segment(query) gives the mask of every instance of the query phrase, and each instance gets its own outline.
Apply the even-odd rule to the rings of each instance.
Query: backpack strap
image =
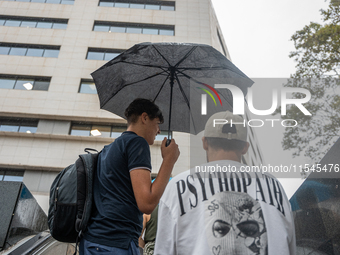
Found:
[[[91,152],[92,151],[99,154],[101,152],[98,152],[98,150],[91,148],[86,148],[85,147],[84,152],[87,152],[89,155]]]

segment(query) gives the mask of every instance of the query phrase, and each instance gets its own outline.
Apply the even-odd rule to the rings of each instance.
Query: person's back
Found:
[[[168,185],[160,201],[158,219],[158,229],[156,240],[155,254],[160,255],[205,255],[209,254],[218,255],[228,255],[269,254],[282,255],[295,254],[295,239],[294,224],[289,202],[280,183],[272,176],[259,173],[246,173],[246,165],[240,163],[242,154],[246,153],[249,145],[246,141],[246,132],[238,127],[232,128],[225,126],[219,130],[214,130],[206,126],[203,142],[203,147],[207,152],[208,163],[199,167],[201,172],[196,172],[196,167],[174,177]],[[228,119],[229,115],[217,114],[211,118],[222,119]],[[241,140],[231,142],[224,140],[226,136],[233,140]],[[242,119],[235,118],[234,122],[242,123]]]
[[[80,241],[79,250],[79,255],[133,255],[138,254],[138,238],[142,229],[142,213],[150,214],[157,205],[166,185],[179,154],[178,147],[173,138],[168,148],[166,145],[166,139],[162,140],[161,149],[163,160],[156,180],[151,184],[151,159],[149,146],[154,143],[156,135],[160,133],[159,124],[163,122],[162,113],[154,103],[146,99],[135,99],[124,112],[128,123],[127,131],[109,145],[104,147],[98,158],[97,171],[94,178],[94,207],[88,227]]]
[[[148,152],[148,145],[145,139],[132,132],[126,131],[112,143],[104,148],[99,156],[97,170],[94,181],[94,197],[95,209],[88,229],[84,236],[88,240],[93,242],[124,249],[128,248],[131,241],[138,239],[142,228],[140,224],[143,215],[138,208],[134,195],[129,171],[123,171],[126,169],[132,169],[137,161],[139,167],[144,167],[151,170],[150,159]]]

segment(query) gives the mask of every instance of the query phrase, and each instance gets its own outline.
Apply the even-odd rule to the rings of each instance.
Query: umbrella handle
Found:
[[[167,139],[166,143],[166,147],[168,147],[170,145],[171,141],[171,139]]]

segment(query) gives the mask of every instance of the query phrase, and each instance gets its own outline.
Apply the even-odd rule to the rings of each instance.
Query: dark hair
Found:
[[[136,123],[139,116],[143,113],[147,113],[150,119],[153,119],[158,118],[161,123],[165,122],[164,121],[163,115],[158,106],[148,99],[138,98],[131,102],[130,104],[126,109],[124,114],[127,119],[128,125],[132,123]]]
[[[220,138],[212,137],[206,137],[206,138],[208,145],[214,149],[222,149],[225,151],[242,151],[246,145],[246,142],[244,141],[233,139]]]

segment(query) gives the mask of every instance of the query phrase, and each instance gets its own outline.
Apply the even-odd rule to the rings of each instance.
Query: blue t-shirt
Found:
[[[142,230],[143,215],[138,208],[133,191],[130,176],[130,171],[137,169],[146,169],[151,171],[151,161],[149,145],[145,139],[130,131],[126,131],[110,145],[105,146],[98,158],[97,171],[94,178],[94,208],[88,228],[84,235],[85,239],[92,242],[112,247],[127,249],[133,240],[138,246],[138,239]]]

